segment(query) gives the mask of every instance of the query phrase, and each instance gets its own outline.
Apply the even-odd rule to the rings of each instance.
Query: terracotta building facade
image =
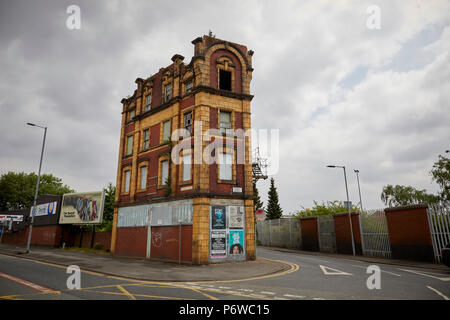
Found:
[[[255,259],[255,228],[253,201],[251,156],[251,115],[250,104],[253,97],[250,93],[250,84],[252,76],[252,52],[242,45],[203,35],[193,40],[194,54],[189,64],[185,64],[183,55],[175,54],[172,58],[172,63],[146,79],[136,78],[137,87],[132,96],[122,99],[122,117],[118,163],[114,218],[111,245],[111,251],[116,255],[140,257],[150,259],[199,264],[249,260]]]

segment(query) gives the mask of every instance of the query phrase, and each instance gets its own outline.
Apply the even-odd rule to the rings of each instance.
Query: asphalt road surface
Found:
[[[0,298],[10,300],[79,300],[109,300],[113,299],[138,300],[146,299],[155,300],[267,300],[302,300],[393,299],[448,300],[450,296],[450,272],[444,272],[419,268],[404,267],[378,264],[380,278],[376,279],[373,268],[368,271],[369,263],[332,257],[283,252],[257,248],[257,257],[283,261],[291,267],[283,273],[236,281],[219,281],[175,283],[144,281],[138,281],[81,270],[80,281],[80,289],[67,288],[75,283],[65,267],[0,254]]]

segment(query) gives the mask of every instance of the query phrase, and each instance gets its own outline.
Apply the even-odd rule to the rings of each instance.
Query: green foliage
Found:
[[[103,189],[105,193],[105,199],[103,215],[103,219],[102,223],[99,228],[99,231],[112,231],[113,218],[114,212],[114,207],[115,197],[116,187],[110,182],[107,187]]]
[[[170,173],[169,175],[165,182],[164,190],[164,194],[166,197],[170,196],[171,192],[172,194],[171,184],[171,180]]]
[[[266,215],[266,219],[277,219],[281,218],[282,214],[282,210],[279,203],[278,193],[274,184],[274,180],[275,179],[271,178],[271,185],[268,194],[268,201]]]
[[[433,169],[430,171],[433,181],[437,183],[441,189],[439,195],[440,199],[444,202],[450,202],[450,158],[445,157],[439,154],[439,160],[433,164]]]
[[[394,186],[390,185],[385,185],[383,189],[381,196],[381,200],[389,207],[396,206],[402,206],[414,204],[425,203],[436,203],[440,201],[438,196],[426,193],[426,190],[418,190],[410,186],[406,186],[398,185]]]
[[[27,174],[23,172],[19,173],[11,172],[11,171],[0,176],[0,210],[14,210],[23,209],[29,207],[33,204],[34,197],[37,179],[37,175],[34,173]],[[38,197],[44,194],[60,195],[67,193],[73,192],[75,191],[68,186],[63,184],[61,179],[56,177],[51,174],[42,174],[40,178]]]
[[[94,250],[102,250],[103,248],[101,244],[102,243],[96,242],[93,247]]]
[[[299,218],[314,216],[318,216],[331,215],[339,213],[343,213],[348,212],[348,210],[341,201],[333,200],[335,201],[331,201],[323,202],[320,204],[316,201],[314,201],[314,205],[312,209],[307,209],[303,208],[303,210],[299,211],[293,215]],[[354,205],[352,205],[351,212],[359,212],[359,209]]]
[[[260,198],[258,188],[257,190],[256,183],[253,183],[253,190],[254,210],[256,211],[260,209],[263,209],[263,203]]]

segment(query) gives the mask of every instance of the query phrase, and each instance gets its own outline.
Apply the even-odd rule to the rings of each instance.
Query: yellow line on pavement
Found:
[[[117,285],[117,288],[130,298],[132,300],[136,300],[136,298],[125,289],[120,285]]]
[[[299,266],[296,264],[290,262],[279,260],[274,260],[265,258],[261,258],[268,261],[277,262],[289,265],[290,269],[287,270],[282,272],[265,275],[252,277],[243,279],[229,280],[223,280],[201,281],[189,281],[189,283],[210,283],[235,282],[239,282],[255,280],[270,278],[274,277],[283,276],[288,274],[293,273],[299,270]]]

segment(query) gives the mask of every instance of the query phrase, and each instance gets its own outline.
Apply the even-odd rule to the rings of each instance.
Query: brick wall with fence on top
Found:
[[[336,240],[336,248],[337,253],[348,254],[353,254],[351,228],[352,228],[354,241],[355,250],[355,254],[362,255],[361,236],[360,228],[359,223],[359,213],[353,212],[351,214],[351,218],[352,224],[350,229],[350,221],[348,213],[341,213],[333,215],[335,228]]]
[[[422,261],[433,262],[434,258],[433,247],[427,213],[427,204],[413,205],[400,207],[386,208],[385,210],[389,233],[389,237],[392,251],[392,257],[398,259],[409,259]]]
[[[307,217],[300,219],[301,223],[302,237],[302,249],[309,251],[319,251],[320,246],[319,245],[318,226],[317,221],[317,217]]]

